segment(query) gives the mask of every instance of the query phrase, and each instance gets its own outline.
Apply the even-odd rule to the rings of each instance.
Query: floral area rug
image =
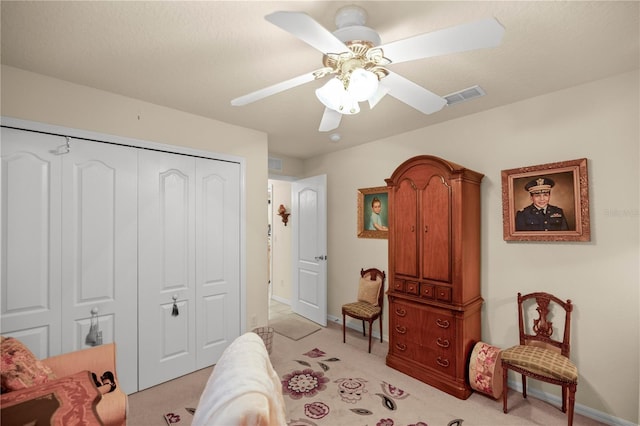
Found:
[[[173,425],[177,424],[182,425],[190,425],[192,421],[195,408],[186,407],[188,408],[182,408],[168,412],[169,413],[164,414],[164,418],[168,425]]]
[[[358,366],[348,365],[339,358],[318,348],[314,348],[294,359],[280,371],[284,397],[290,426],[348,425],[405,426],[420,426],[437,425],[460,426],[464,420],[439,411],[437,406],[430,406],[429,401],[422,395],[407,391],[395,383],[387,382],[373,371],[362,371]]]

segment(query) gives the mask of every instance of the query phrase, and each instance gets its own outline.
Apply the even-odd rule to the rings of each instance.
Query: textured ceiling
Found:
[[[639,68],[640,3],[636,1],[506,1],[448,1],[294,2],[246,1],[144,2],[122,1],[45,2],[1,1],[1,55],[4,64],[268,133],[270,153],[304,158],[357,145]],[[344,117],[338,131],[342,138],[338,143],[331,142],[328,134],[317,131],[325,107],[315,98],[314,90],[325,82],[315,81],[242,107],[230,106],[231,99],[322,67],[322,53],[265,20],[264,16],[277,10],[304,11],[332,32],[336,29],[334,20],[338,8],[357,3],[369,13],[366,25],[377,30],[383,43],[494,16],[506,29],[502,44],[497,47],[390,65],[389,69],[441,96],[479,84],[488,95],[425,115],[387,95],[372,111],[364,103],[360,114]]]

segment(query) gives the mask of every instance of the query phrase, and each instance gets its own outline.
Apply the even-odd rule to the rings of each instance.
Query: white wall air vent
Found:
[[[487,93],[478,85],[456,92],[449,94],[443,97],[447,100],[447,105],[450,106],[473,99],[479,97],[483,96]]]
[[[273,157],[268,157],[268,168],[269,170],[278,171],[282,171],[282,159],[277,158]]]

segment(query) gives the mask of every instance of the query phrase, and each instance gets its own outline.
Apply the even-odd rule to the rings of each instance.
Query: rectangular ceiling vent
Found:
[[[282,171],[282,159],[277,158],[273,157],[268,157],[268,168],[269,170],[278,171]]]
[[[487,93],[478,85],[456,92],[450,94],[443,97],[447,100],[447,105],[450,106],[473,99],[479,97],[483,96]]]

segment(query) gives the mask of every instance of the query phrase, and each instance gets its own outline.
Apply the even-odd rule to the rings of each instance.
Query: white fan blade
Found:
[[[264,98],[291,88],[313,81],[315,78],[315,71],[269,86],[250,93],[246,95],[234,99],[230,102],[234,106],[242,106]]]
[[[342,114],[334,110],[329,108],[325,108],[321,122],[318,130],[322,132],[327,132],[336,129],[340,125]]]
[[[265,16],[266,20],[297,37],[311,46],[323,53],[335,53],[337,54],[349,51],[348,47],[328,30],[304,12],[295,12],[279,11]]]
[[[379,83],[389,88],[389,95],[405,103],[423,113],[428,114],[434,113],[442,109],[448,103],[445,99],[435,94],[413,82],[393,72],[389,72],[389,74]]]
[[[494,47],[500,44],[505,30],[499,22],[493,18],[486,19],[424,34],[393,42],[378,47],[384,51],[384,56],[390,59],[393,63],[397,63],[476,49]]]

